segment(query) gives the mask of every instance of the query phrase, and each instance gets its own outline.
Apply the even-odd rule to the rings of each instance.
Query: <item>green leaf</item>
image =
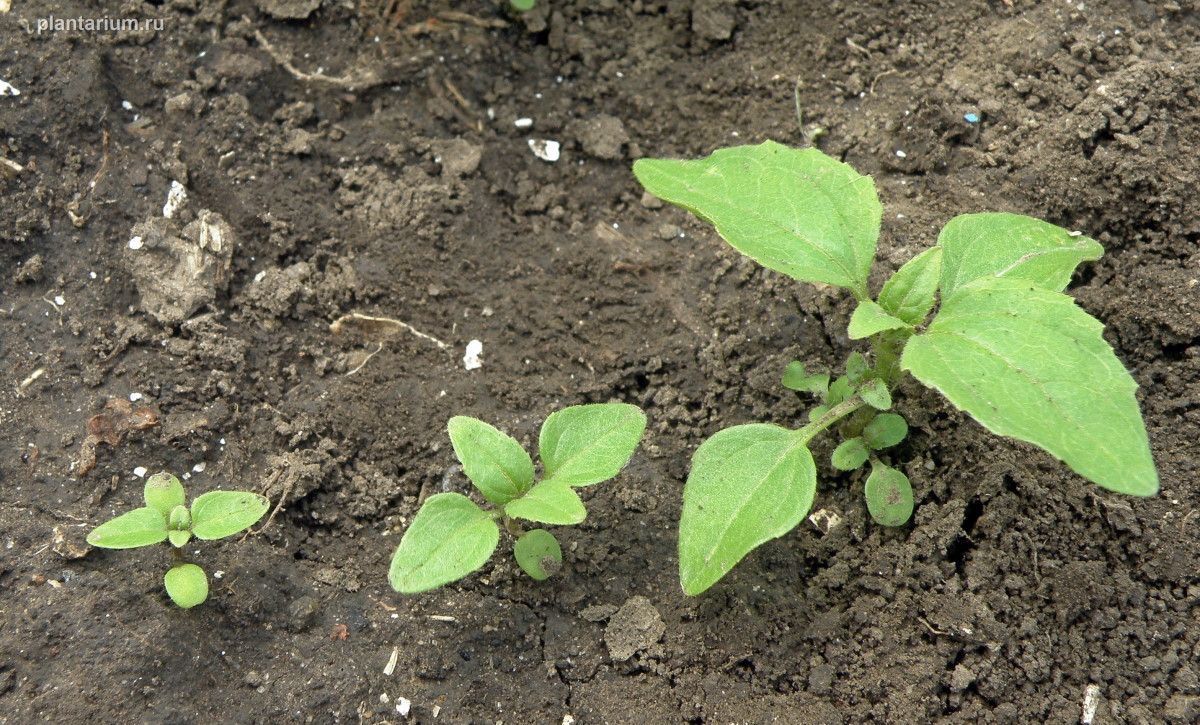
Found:
[[[187,530],[170,530],[168,533],[168,540],[171,545],[177,548],[183,547],[191,539],[192,535],[191,531]]]
[[[539,439],[539,452],[544,468],[544,477],[572,486],[585,486],[607,480],[617,475],[628,462],[640,441],[646,426],[646,416],[637,406],[617,403],[572,406],[551,414],[543,424]]]
[[[640,159],[634,165],[634,175],[655,196],[682,207],[715,226],[719,234],[736,249],[767,267],[802,281],[818,282],[852,288],[861,297],[866,297],[866,283],[879,233],[882,209],[871,177],[860,175],[850,167],[814,149],[795,150],[771,141],[759,145],[719,149],[706,159],[691,161]]]
[[[190,530],[192,521],[188,508],[181,503],[173,508],[168,515],[168,529],[175,531],[183,531]]]
[[[545,479],[532,487],[523,497],[512,500],[503,508],[508,516],[553,525],[568,525],[581,523],[586,518],[586,510],[578,495],[570,486],[555,479]]]
[[[191,506],[192,532],[199,539],[210,540],[222,538],[239,532],[252,526],[264,516],[270,505],[267,498],[255,493],[240,491],[212,491],[194,499]]]
[[[499,540],[499,529],[493,517],[461,494],[451,492],[434,495],[426,500],[403,537],[393,556],[389,571],[389,582],[394,589],[403,593],[416,593],[429,590],[461,578],[483,566],[494,552]]]
[[[835,406],[851,396],[853,394],[853,390],[846,376],[839,376],[830,386],[828,396],[825,402],[830,407]]]
[[[144,489],[144,497],[147,507],[158,510],[166,516],[176,507],[185,504],[185,491],[178,478],[168,472],[164,472],[153,475],[148,479]]]
[[[1076,306],[1070,297],[1023,280],[985,277],[960,288],[943,306],[925,332],[910,339],[902,357],[902,366],[926,385],[934,388],[993,432],[1036,444],[1065,462],[1078,473],[1109,490],[1146,497],[1158,491],[1158,479],[1135,394],[1136,384],[1102,337],[1103,325]]]
[[[922,322],[934,305],[943,263],[943,251],[941,247],[935,246],[911,259],[896,272],[884,285],[878,298],[879,305],[888,313],[913,326]]]
[[[522,12],[526,12],[533,9],[536,4],[536,0],[510,0],[512,7],[517,10]]]
[[[858,306],[852,315],[848,328],[848,337],[854,340],[863,339],[882,331],[910,327],[905,321],[889,314],[878,304],[869,300],[864,300]]]
[[[189,609],[204,602],[207,598],[209,591],[206,573],[197,565],[188,563],[177,565],[168,570],[164,577],[164,583],[168,594],[175,604],[184,609]]]
[[[884,526],[901,526],[910,520],[914,506],[913,492],[906,474],[873,460],[872,470],[866,482],[864,491],[869,513],[876,522]]]
[[[1103,253],[1102,245],[1083,235],[1072,236],[1066,229],[1026,216],[1003,213],[964,214],[954,218],[941,230],[938,243],[945,250],[940,282],[942,299],[946,300],[959,288],[981,277],[992,276],[1028,280],[1045,289],[1056,292],[1065,289],[1075,268],[1080,262],[1098,259]]]
[[[875,417],[866,425],[863,431],[863,439],[871,449],[879,450],[893,446],[904,440],[908,433],[908,426],[905,419],[899,415],[891,413],[885,413]]]
[[[808,416],[810,422],[816,422],[827,413],[829,412],[830,408],[829,406],[818,406],[809,411]]]
[[[517,441],[487,423],[470,417],[457,416],[450,419],[448,429],[454,450],[467,476],[489,502],[502,505],[524,494],[532,484],[534,473],[533,464],[529,455]]]
[[[792,530],[810,510],[815,493],[816,475],[813,460],[802,439],[784,428],[765,424],[747,424],[722,430],[704,442],[696,451],[684,492],[679,534],[680,577],[685,594],[696,595],[708,589],[753,549]]]
[[[534,529],[523,534],[514,545],[514,556],[519,566],[532,578],[539,581],[546,579],[558,570],[562,561],[562,552],[559,544],[553,535],[543,529]]]
[[[809,392],[822,396],[827,395],[830,379],[829,373],[818,373],[811,375],[806,374],[803,363],[794,360],[786,367],[782,381],[783,386],[794,391]]]
[[[863,401],[869,405],[879,410],[886,410],[892,406],[892,400],[887,385],[881,379],[875,379],[859,390],[859,394]]]
[[[167,516],[155,508],[145,507],[130,511],[99,526],[87,536],[88,543],[99,548],[118,549],[133,548],[158,543],[168,538]]]
[[[848,357],[846,364],[846,374],[845,379],[850,386],[854,386],[863,380],[869,369],[869,367],[864,356],[858,352],[853,352]]]
[[[832,465],[839,470],[846,471],[854,470],[861,466],[869,457],[870,449],[861,437],[856,437],[842,442],[834,451],[831,458]]]

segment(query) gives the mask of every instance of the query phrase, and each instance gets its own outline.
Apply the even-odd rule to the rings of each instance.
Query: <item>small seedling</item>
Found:
[[[516,11],[524,12],[532,10],[536,4],[536,0],[510,0],[511,5]]]
[[[517,441],[481,420],[461,416],[450,419],[448,427],[453,448],[468,478],[486,500],[497,507],[484,510],[465,495],[453,492],[434,494],[424,502],[394,553],[388,577],[393,588],[402,593],[420,593],[456,580],[484,566],[500,542],[500,521],[515,540],[514,554],[519,567],[536,580],[546,580],[562,563],[561,549],[555,537],[544,529],[523,530],[517,519],[556,526],[582,523],[587,511],[575,490],[614,478],[630,459],[646,427],[646,417],[636,406],[625,404],[595,404],[569,407],[548,416],[539,433],[539,451],[544,474],[535,485],[533,460]]]
[[[650,192],[709,221],[733,247],[767,267],[799,280],[848,288],[857,304],[849,321],[848,338],[870,341],[870,354],[850,353],[843,376],[809,372],[797,361],[784,370],[783,386],[819,397],[808,424],[795,430],[768,424],[740,425],[717,432],[697,449],[685,488],[679,543],[681,584],[688,595],[707,590],[754,548],[793,529],[807,514],[814,500],[817,472],[807,444],[821,431],[836,425],[844,441],[833,451],[832,467],[845,471],[872,464],[863,488],[869,513],[880,525],[897,526],[909,521],[915,500],[906,474],[885,463],[883,451],[903,441],[909,429],[903,417],[891,412],[894,390],[907,371],[993,432],[1038,445],[1096,484],[1124,495],[1151,496],[1160,487],[1132,379],[1101,335],[1103,326],[1062,293],[1078,263],[1097,259],[1104,249],[1090,238],[1029,217],[1003,213],[966,214],[953,219],[941,230],[937,245],[907,261],[872,299],[867,284],[879,235],[882,209],[872,179],[814,149],[796,150],[771,142],[722,150],[701,161],[639,160],[634,174]]]
[[[178,478],[164,472],[149,477],[144,490],[145,506],[128,512],[97,527],[87,537],[88,543],[96,547],[112,549],[127,549],[155,544],[165,540],[171,543],[174,563],[163,578],[169,597],[181,608],[188,609],[205,601],[208,594],[207,576],[200,566],[184,561],[181,548],[193,537],[204,540],[224,538],[249,528],[262,518],[269,506],[267,498],[254,493],[235,491],[212,491],[193,499],[190,509],[185,506],[185,492]]]

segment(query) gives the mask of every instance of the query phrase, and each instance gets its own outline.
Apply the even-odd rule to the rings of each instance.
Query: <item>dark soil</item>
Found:
[[[0,77],[21,92],[1,97],[0,178],[0,722],[291,723],[1078,723],[1093,692],[1095,724],[1200,722],[1200,592],[1196,457],[1200,418],[1200,44],[1200,11],[1193,0],[1172,2],[616,0],[546,0],[521,19],[497,2],[279,0],[105,4],[20,0],[0,16]],[[690,454],[707,435],[735,423],[800,421],[809,403],[777,385],[788,360],[840,364],[849,350],[846,296],[761,270],[683,212],[645,200],[629,169],[638,156],[700,157],[721,146],[771,139],[803,146],[792,93],[798,84],[804,122],[826,129],[815,144],[875,177],[886,211],[876,281],[924,248],[952,215],[985,210],[1024,212],[1094,236],[1108,249],[1070,288],[1136,376],[1163,490],[1140,501],[1101,491],[1035,448],[995,437],[914,383],[896,396],[914,431],[891,459],[913,479],[918,509],[909,527],[884,531],[867,518],[859,478],[822,467],[817,506],[841,519],[827,531],[808,525],[754,553],[703,597],[685,598],[676,580],[675,529]],[[386,585],[387,562],[424,493],[464,488],[444,427],[453,414],[477,415],[531,445],[546,414],[565,405],[608,400],[641,404],[651,420],[642,449],[617,481],[587,489],[588,521],[558,531],[567,558],[558,576],[538,584],[519,572],[505,548],[478,574],[422,596],[399,596]],[[262,487],[285,508],[262,535],[188,548],[215,578],[209,602],[179,611],[161,591],[168,549],[90,550],[82,540],[92,526],[140,503],[139,467],[187,474],[190,491]],[[160,423],[97,445],[95,470],[78,475],[87,422],[115,398],[148,408]],[[329,323],[349,311],[397,318],[451,347],[409,333],[386,342],[330,333]],[[159,30],[35,32],[47,16],[165,18]],[[528,138],[561,141],[562,159],[547,163],[530,152]],[[468,372],[461,359],[468,340],[483,341],[483,367]],[[172,180],[189,196],[172,220],[162,217]]]

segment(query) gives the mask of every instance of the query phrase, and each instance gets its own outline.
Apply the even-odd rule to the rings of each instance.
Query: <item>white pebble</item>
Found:
[[[527,129],[532,127],[533,123],[533,118],[519,118],[514,121],[515,127],[519,129]]]
[[[483,347],[482,342],[478,340],[472,340],[467,344],[463,362],[466,370],[479,369],[482,365],[481,355]]]
[[[907,153],[905,151],[901,150],[895,150],[895,155],[900,158],[905,158],[907,157]]]
[[[128,248],[132,250],[140,250],[143,246],[143,240],[141,236],[133,236],[128,242]]]
[[[136,402],[142,399],[143,395],[137,392],[134,392],[129,395],[130,402]]]
[[[202,473],[206,468],[206,462],[202,461],[193,466],[192,471],[196,473]]]
[[[560,157],[560,152],[561,146],[559,142],[547,139],[529,139],[528,144],[532,152],[539,158],[548,162],[556,162]]]
[[[143,478],[148,472],[147,468],[139,466],[133,469],[133,474],[139,478]]]
[[[400,716],[405,717],[409,715],[411,708],[411,701],[403,697],[399,697],[395,707],[396,711]]]
[[[187,202],[187,191],[185,187],[177,181],[172,180],[166,202],[163,208],[163,216],[166,218],[173,218],[176,213]]]
[[[8,95],[17,96],[21,93],[19,90],[4,80],[0,80],[0,96]]]

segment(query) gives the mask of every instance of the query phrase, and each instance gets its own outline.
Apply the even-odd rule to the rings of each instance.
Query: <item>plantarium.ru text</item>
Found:
[[[224,538],[249,528],[262,518],[269,506],[268,499],[258,494],[239,491],[210,491],[193,500],[190,509],[185,504],[185,492],[178,478],[164,472],[149,477],[144,489],[145,507],[132,510],[97,527],[87,537],[88,543],[99,548],[120,549],[134,548],[169,541],[175,561],[163,578],[167,592],[175,604],[186,609],[198,605],[207,599],[209,589],[206,574],[198,565],[184,561],[182,548],[193,536],[205,540]]]
[[[1031,217],[1002,213],[967,214],[952,219],[941,231],[936,245],[906,262],[872,299],[867,283],[880,230],[882,208],[872,179],[814,149],[796,150],[771,142],[721,150],[700,161],[639,160],[634,174],[650,192],[709,221],[733,247],[767,267],[799,280],[848,288],[857,305],[849,321],[849,338],[870,340],[869,354],[851,353],[843,375],[811,374],[798,362],[784,372],[783,385],[819,397],[808,424],[796,430],[768,424],[739,425],[716,433],[696,450],[686,485],[679,534],[680,574],[684,591],[692,596],[708,589],[754,548],[793,529],[806,516],[814,500],[817,472],[807,444],[820,432],[835,425],[844,438],[831,457],[834,468],[850,471],[870,462],[865,491],[869,513],[880,525],[902,525],[912,516],[913,495],[908,478],[884,459],[882,451],[904,439],[908,425],[892,409],[892,391],[907,371],[993,432],[1036,444],[1100,486],[1126,495],[1151,496],[1159,485],[1132,379],[1102,336],[1102,325],[1062,293],[1078,263],[1097,259],[1104,251],[1096,241]]]
[[[562,562],[561,548],[554,536],[544,529],[523,530],[517,519],[552,525],[581,524],[587,512],[574,488],[589,486],[615,477],[627,463],[641,440],[647,417],[634,405],[616,403],[572,406],[551,414],[543,424],[538,440],[544,476],[535,485],[533,460],[517,441],[487,423],[463,415],[450,419],[448,427],[452,445],[467,477],[487,501],[500,508],[484,510],[466,496],[455,492],[438,493],[425,500],[394,554],[388,577],[393,588],[405,594],[426,591],[461,578],[485,565],[498,545],[500,533],[499,519],[514,539],[514,555],[519,566],[533,579],[544,580],[554,573]]]

